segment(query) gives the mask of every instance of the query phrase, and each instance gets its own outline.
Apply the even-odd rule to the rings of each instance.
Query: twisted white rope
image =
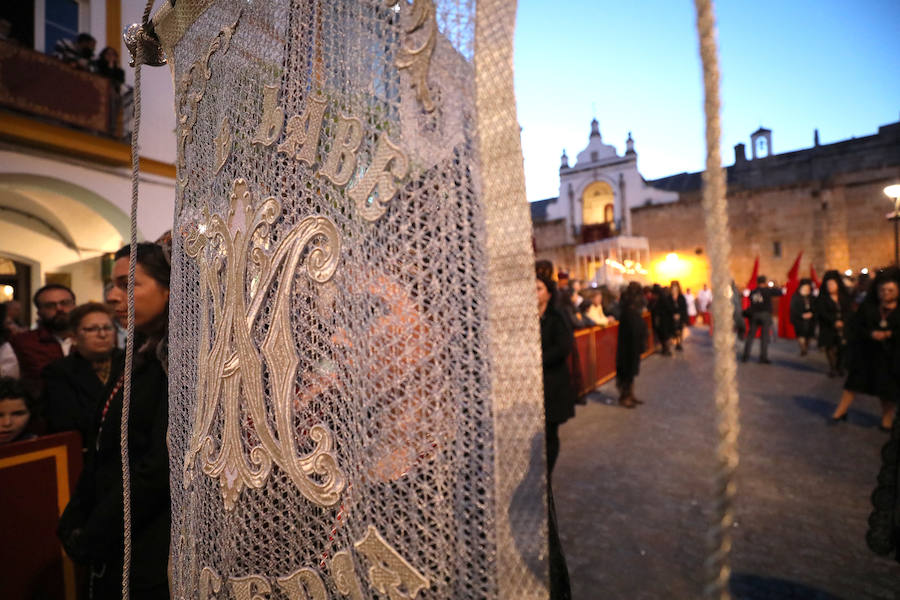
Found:
[[[719,73],[714,14],[711,0],[695,0],[697,15],[697,26],[703,70],[707,157],[704,179],[703,201],[714,301],[712,307],[714,328],[713,341],[715,350],[714,371],[718,436],[714,520],[707,533],[709,552],[706,562],[707,582],[704,591],[705,597],[726,600],[730,598],[728,586],[730,575],[731,528],[734,520],[735,472],[738,462],[737,439],[739,430],[738,415],[738,396],[736,382],[735,337],[732,325],[733,311],[731,299],[732,290],[729,272],[730,243],[728,232],[725,171],[721,167],[720,144],[721,127],[720,118]]]
[[[137,246],[137,213],[139,190],[139,148],[138,144],[141,110],[141,66],[143,62],[143,44],[139,42],[136,46],[135,63],[133,113],[133,127],[131,135],[131,163],[132,171],[130,217],[129,266],[127,299],[128,303],[127,316],[127,332],[120,439],[123,493],[123,551],[122,594],[123,600],[128,600],[130,595],[130,569],[132,550],[131,496],[128,438],[133,369],[135,318],[134,296]],[[154,0],[148,0],[142,19],[142,26],[146,28]]]

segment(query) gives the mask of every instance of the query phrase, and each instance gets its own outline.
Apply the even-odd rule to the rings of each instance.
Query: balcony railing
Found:
[[[605,222],[596,224],[584,225],[581,228],[581,243],[584,244],[609,238],[615,236],[614,225],[612,222]]]
[[[54,57],[4,41],[0,40],[0,108],[41,118],[46,121],[64,125],[115,138],[122,138],[122,97],[110,80],[100,75],[73,68]]]

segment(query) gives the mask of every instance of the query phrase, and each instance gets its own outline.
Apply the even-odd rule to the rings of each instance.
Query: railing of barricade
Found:
[[[576,351],[570,356],[570,373],[576,373],[576,359],[580,370],[580,377],[576,377],[578,384],[578,396],[582,397],[615,377],[616,371],[616,356],[618,332],[618,323],[613,323],[603,326],[598,326],[582,329],[575,332],[575,345]],[[643,317],[647,325],[648,333],[647,349],[641,357],[647,357],[655,351],[655,340],[653,336],[649,312],[644,312]]]

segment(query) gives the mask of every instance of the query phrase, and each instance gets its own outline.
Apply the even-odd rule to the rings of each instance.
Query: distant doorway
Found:
[[[31,322],[30,305],[32,292],[31,287],[31,266],[0,255],[0,302],[15,301],[19,302],[22,308],[21,315],[22,325],[30,328]]]

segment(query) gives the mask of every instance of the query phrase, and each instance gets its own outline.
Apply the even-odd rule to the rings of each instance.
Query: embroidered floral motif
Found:
[[[345,550],[336,552],[330,564],[331,575],[338,592],[352,600],[363,600],[363,592],[355,571],[351,554]]]

